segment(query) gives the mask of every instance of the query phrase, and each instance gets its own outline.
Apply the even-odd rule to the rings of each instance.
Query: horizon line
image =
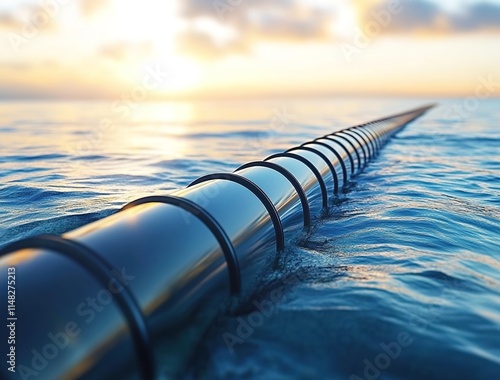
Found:
[[[461,99],[469,97],[475,97],[474,94],[439,94],[435,93],[421,94],[411,94],[405,93],[401,94],[387,93],[294,93],[278,93],[274,94],[268,93],[254,94],[230,95],[226,94],[212,95],[176,95],[160,96],[156,95],[140,101],[140,103],[174,101],[216,101],[281,99],[311,99],[334,98],[374,98],[378,97],[393,98],[420,99],[426,98],[453,99]],[[9,102],[38,101],[42,102],[73,101],[110,101],[117,100],[121,95],[111,96],[87,96],[83,95],[69,96],[43,96],[37,95],[15,96],[8,96],[0,95],[0,102]],[[500,99],[500,94],[492,94],[488,99]]]

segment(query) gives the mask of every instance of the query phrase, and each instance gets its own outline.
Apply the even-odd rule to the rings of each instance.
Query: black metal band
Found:
[[[334,142],[343,148],[346,153],[349,159],[350,163],[351,171],[351,175],[355,174],[354,173],[354,161],[350,152],[344,144],[333,137],[328,135],[312,140],[315,142],[322,139],[326,139]]]
[[[387,122],[383,121],[376,123],[373,124],[374,129],[375,127],[378,133],[379,133],[382,145],[384,145],[387,140],[387,133],[386,126]]]
[[[351,137],[359,146],[362,152],[363,157],[364,161],[363,166],[367,166],[366,165],[368,161],[368,157],[365,150],[364,145],[358,138],[357,136],[350,131],[346,130],[342,130],[334,133],[336,135],[345,134]]]
[[[348,131],[357,135],[363,140],[368,151],[370,161],[373,157],[375,152],[375,148],[371,139],[365,134],[354,128],[347,128]]]
[[[369,125],[360,125],[362,126],[357,126],[352,128],[354,129],[361,133],[361,132],[365,134],[367,136],[371,137],[372,142],[374,147],[375,154],[378,154],[380,148],[379,144],[378,137],[368,126]]]
[[[114,294],[116,301],[126,320],[130,329],[143,380],[155,378],[156,368],[149,331],[140,307],[129,289],[119,275],[115,274],[118,271],[108,261],[83,244],[54,235],[42,235],[34,237],[28,238],[13,243],[3,248],[0,252],[0,257],[18,250],[25,249],[45,249],[65,256],[76,262],[86,269],[103,287],[108,287],[110,280],[117,280],[122,286],[122,290]]]
[[[291,152],[299,150],[303,150],[311,152],[316,154],[322,158],[325,162],[329,168],[332,175],[334,184],[334,188],[333,191],[334,195],[338,194],[338,178],[334,167],[326,155],[325,155],[320,151],[316,149],[309,147],[305,146],[301,146],[299,147],[295,147],[287,150],[286,152]]]
[[[285,157],[292,158],[302,162],[311,170],[317,179],[319,185],[321,190],[322,196],[322,207],[327,209],[328,205],[328,198],[326,186],[324,181],[320,173],[316,167],[310,161],[303,157],[299,155],[292,153],[278,153],[268,157],[263,161],[267,161],[274,158]]]
[[[379,152],[382,147],[381,141],[381,137],[379,133],[372,127],[372,124],[365,124],[359,128],[371,134],[374,138],[377,145],[377,149]]]
[[[387,142],[391,137],[392,136],[394,127],[390,121],[386,120],[381,123],[382,125],[382,132],[384,135],[384,143],[388,143]]]
[[[369,143],[372,151],[372,155],[371,158],[375,157],[375,156],[378,152],[378,147],[374,135],[370,133],[371,132],[364,128],[359,128],[359,126],[354,127],[350,128],[350,130],[359,134],[366,138],[366,139]]]
[[[343,159],[340,155],[334,148],[327,144],[320,141],[311,141],[303,144],[300,146],[306,146],[310,144],[313,144],[320,145],[330,150],[336,157],[341,165],[343,178],[343,186],[345,186],[347,182],[347,170]]]
[[[360,142],[359,142],[362,148],[366,148],[366,154],[368,161],[370,160],[374,152],[370,149],[372,148],[370,140],[365,138],[366,136],[352,129],[348,128],[343,131],[356,135],[355,136],[352,137],[357,138],[360,138],[364,144]]]
[[[326,137],[330,136],[332,137],[336,137],[340,138],[344,140],[353,148],[354,152],[356,155],[358,163],[358,170],[361,170],[361,158],[357,149],[350,139],[340,134],[338,133],[340,132],[336,132],[325,136]]]
[[[274,170],[278,172],[288,179],[296,191],[299,197],[303,211],[304,225],[305,228],[309,228],[311,219],[310,214],[310,209],[306,194],[305,194],[304,190],[299,182],[293,175],[293,174],[283,167],[275,163],[267,161],[255,161],[243,165],[236,169],[235,172],[248,168],[253,167],[266,167]]]
[[[379,133],[381,136],[382,144],[385,144],[387,141],[389,137],[388,127],[387,126],[388,122],[386,121],[381,121],[376,124],[378,129],[379,129]]]
[[[188,199],[170,195],[168,196],[150,196],[138,199],[131,202],[124,206],[120,211],[139,205],[147,203],[162,203],[176,206],[192,214],[202,221],[215,237],[221,248],[225,257],[228,267],[231,294],[236,295],[240,293],[241,287],[241,277],[238,259],[232,243],[223,229],[214,217],[199,205]]]
[[[362,129],[362,130],[372,135],[376,144],[377,148],[377,153],[379,152],[382,147],[381,143],[380,136],[372,127],[371,124],[367,124],[357,129]]]
[[[372,131],[377,137],[377,141],[379,146],[379,150],[381,150],[383,147],[383,141],[384,143],[383,135],[373,124],[369,124],[365,126],[368,130]]]
[[[212,180],[227,180],[238,184],[246,188],[256,195],[262,203],[268,212],[275,230],[277,252],[281,252],[284,248],[285,243],[284,240],[284,233],[283,228],[279,214],[275,206],[264,191],[252,181],[242,176],[232,173],[215,173],[200,177],[186,187],[190,187],[200,183]]]
[[[386,139],[386,137],[383,131],[380,127],[381,122],[377,123],[371,123],[367,125],[376,135],[377,133],[379,145],[379,149],[383,149],[382,148],[385,143]]]

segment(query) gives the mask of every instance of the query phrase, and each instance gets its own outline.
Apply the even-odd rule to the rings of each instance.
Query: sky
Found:
[[[0,3],[0,99],[101,99],[128,97],[140,100],[293,96],[470,96],[484,81],[495,83],[500,91],[500,0],[389,0],[272,0],[127,0],[21,0]]]

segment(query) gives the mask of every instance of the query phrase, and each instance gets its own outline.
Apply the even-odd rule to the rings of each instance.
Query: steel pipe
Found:
[[[8,318],[17,333],[13,346],[0,345],[1,358],[13,358],[14,373],[4,365],[0,370],[1,377],[9,379],[107,379],[111,378],[152,379],[172,375],[175,362],[183,356],[178,344],[187,329],[197,326],[202,331],[221,311],[244,301],[258,288],[261,276],[273,267],[287,243],[300,236],[343,189],[351,177],[372,159],[392,135],[428,110],[427,106],[332,133],[261,161],[244,164],[233,173],[208,175],[194,181],[190,186],[165,196],[145,197],[130,203],[113,215],[59,236],[47,235],[25,239],[0,249],[0,272],[14,275],[16,301],[10,303]],[[12,290],[2,287],[0,297],[3,306],[13,299]]]

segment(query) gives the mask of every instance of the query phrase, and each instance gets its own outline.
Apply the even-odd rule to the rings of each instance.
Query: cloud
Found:
[[[119,61],[127,59],[135,59],[144,57],[152,53],[153,48],[151,43],[149,42],[130,43],[130,42],[122,41],[102,46],[99,50],[99,54],[104,57]]]
[[[454,27],[458,30],[474,30],[495,29],[500,30],[500,6],[490,3],[484,2],[471,6],[466,14],[455,18],[454,21]]]
[[[82,12],[82,14],[86,17],[90,17],[97,13],[108,6],[108,1],[106,0],[81,0],[80,3],[80,8]]]
[[[333,31],[338,21],[342,22],[338,9],[333,6],[321,5],[319,1],[310,2],[303,0],[278,0],[274,1],[260,0],[182,0],[181,5],[181,15],[188,26],[177,35],[176,41],[179,52],[199,58],[214,59],[234,54],[248,54],[255,45],[262,42],[305,43],[328,42],[340,37],[334,35]],[[401,12],[392,14],[389,23],[381,28],[381,33],[389,34],[424,33],[430,34],[485,31],[500,31],[500,5],[484,2],[474,3],[463,7],[463,12],[452,12],[443,8],[437,1],[423,0],[355,0],[342,3],[344,7],[352,7],[358,16],[358,27],[362,29],[371,21],[377,21],[376,15],[388,11],[390,2],[398,4]],[[229,31],[226,37],[213,31],[223,27]],[[210,20],[212,27],[200,27],[201,21]]]
[[[13,32],[20,33],[25,29],[41,31],[52,31],[55,29],[56,25],[53,15],[48,13],[41,5],[31,5],[29,6],[23,5],[18,8],[13,10],[0,13],[0,29],[6,29]]]
[[[306,4],[304,0],[279,0],[273,1],[255,0],[251,1],[205,0],[184,0],[182,4],[181,15],[188,24],[187,28],[177,36],[177,45],[180,52],[198,57],[213,58],[238,53],[248,53],[254,44],[261,42],[273,41],[284,42],[311,42],[324,41],[332,38],[330,30],[334,21],[335,15],[331,8]],[[217,35],[214,31],[223,28],[231,32],[229,36]],[[199,25],[208,19],[213,24],[217,24],[210,28],[203,28]]]
[[[7,13],[2,13],[4,14],[0,14],[0,28],[9,30],[18,29],[22,28],[23,24],[22,22],[11,14]]]
[[[246,41],[238,40],[219,44],[208,34],[194,30],[190,30],[182,33],[177,37],[177,45],[179,53],[190,56],[203,59],[214,59],[223,56],[238,53],[247,53],[249,48],[245,42]]]
[[[500,31],[500,6],[490,3],[482,2],[469,5],[464,7],[462,12],[457,13],[448,11],[440,7],[437,3],[424,0],[401,0],[400,5],[401,11],[396,14],[392,14],[390,22],[382,28],[382,33],[410,33],[414,32],[435,33],[446,33],[471,32],[489,30]],[[357,7],[361,27],[365,26],[368,22],[377,20],[377,16],[390,9],[389,6],[390,2],[385,1]]]
[[[23,28],[31,26],[35,26],[39,30],[54,30],[56,26],[55,18],[58,16],[59,8],[55,9],[48,6],[46,2],[39,2],[39,4],[25,5],[27,4],[21,5],[14,9],[9,11],[0,12],[0,29],[6,29],[12,31],[19,31]],[[86,17],[90,17],[108,5],[108,0],[80,0],[79,4],[82,14]],[[61,8],[63,5],[59,5]]]

